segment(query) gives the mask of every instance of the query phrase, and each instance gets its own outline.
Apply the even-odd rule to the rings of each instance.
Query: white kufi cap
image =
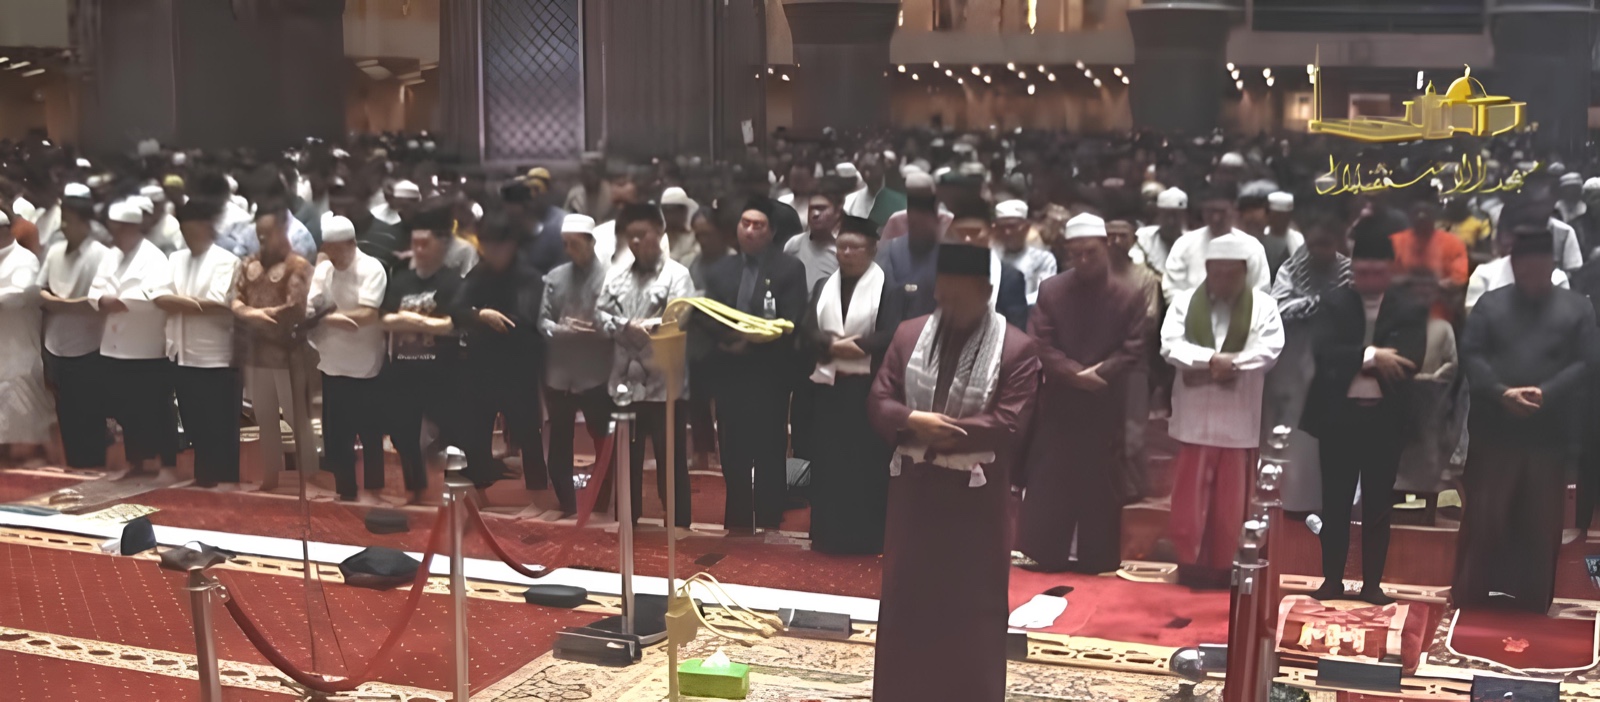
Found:
[[[593,236],[593,234],[596,224],[593,218],[586,215],[578,214],[569,214],[564,217],[561,232],[564,233],[584,233]]]
[[[164,189],[158,185],[146,185],[141,188],[139,192],[140,196],[147,198],[153,202],[164,202],[166,198]]]
[[[348,218],[328,212],[323,214],[321,221],[322,243],[336,243],[354,241],[356,237],[356,231],[354,225]]]
[[[395,183],[392,188],[393,196],[400,199],[421,199],[421,194],[420,189],[416,183],[408,180],[402,180]]]
[[[1027,218],[1029,210],[1027,203],[1021,200],[1014,199],[1001,202],[995,206],[995,219],[1014,218],[1023,219]]]
[[[694,202],[682,187],[671,187],[663,190],[659,204],[664,207],[667,206],[694,206]]]
[[[1245,160],[1243,156],[1236,152],[1228,152],[1221,157],[1219,161],[1219,165],[1225,167],[1241,167],[1245,166]]]
[[[1251,256],[1252,250],[1251,244],[1256,244],[1245,235],[1237,233],[1230,233],[1210,239],[1207,245],[1206,254],[1206,261],[1221,260],[1248,261]]]
[[[92,197],[92,193],[89,187],[82,183],[67,183],[63,189],[63,198],[82,198],[87,199]]]
[[[1157,198],[1157,207],[1160,209],[1188,210],[1188,196],[1183,190],[1173,187],[1165,190],[1160,193]]]
[[[108,211],[108,219],[113,222],[129,224],[141,224],[143,220],[143,212],[137,203],[130,198],[112,204]]]
[[[1277,212],[1292,212],[1294,208],[1294,200],[1293,195],[1287,192],[1280,191],[1268,194],[1268,206],[1269,210]]]
[[[856,178],[860,174],[857,168],[853,163],[845,162],[837,165],[835,169],[837,176],[844,178]]]
[[[1586,193],[1595,192],[1600,192],[1600,177],[1592,177],[1583,182],[1582,191]]]
[[[1100,217],[1086,212],[1077,215],[1068,220],[1065,226],[1065,239],[1069,240],[1077,238],[1105,238],[1107,235],[1105,221]]]

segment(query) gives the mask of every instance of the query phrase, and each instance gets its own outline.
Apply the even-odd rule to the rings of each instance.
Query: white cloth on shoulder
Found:
[[[939,371],[939,356],[935,348],[942,323],[942,311],[935,311],[919,335],[905,370],[905,403],[912,411],[939,412],[955,420],[978,415],[987,409],[998,385],[1006,321],[992,310],[961,348],[954,378],[950,382],[944,407],[933,407]],[[935,453],[931,459],[927,456],[933,449],[924,443],[914,442],[898,446],[890,467],[891,477],[900,475],[900,457],[905,456],[916,462],[928,462],[940,467],[970,473],[969,487],[983,487],[987,481],[981,465],[997,460],[993,451],[958,454]]]
[[[882,268],[873,262],[853,288],[848,312],[841,314],[842,302],[842,278],[838,271],[833,272],[824,284],[816,311],[819,329],[842,338],[867,335],[873,331],[885,278]],[[810,377],[811,382],[826,385],[834,385],[836,375],[866,375],[871,373],[871,356],[857,359],[835,359],[827,363],[819,363]]]

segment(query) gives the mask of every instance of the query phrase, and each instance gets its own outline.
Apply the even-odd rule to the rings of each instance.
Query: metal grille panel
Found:
[[[486,160],[500,162],[546,159],[574,160],[583,148],[582,44],[579,0],[484,0],[482,6],[483,95]]]

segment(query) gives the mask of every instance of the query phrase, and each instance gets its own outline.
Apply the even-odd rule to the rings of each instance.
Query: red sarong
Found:
[[[1250,480],[1259,452],[1255,449],[1221,448],[1183,443],[1174,461],[1175,477],[1169,522],[1169,533],[1181,564],[1223,569],[1231,567],[1247,510]]]

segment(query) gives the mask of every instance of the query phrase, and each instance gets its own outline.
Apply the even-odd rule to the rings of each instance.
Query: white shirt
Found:
[[[37,282],[41,290],[46,290],[63,299],[76,299],[88,297],[102,261],[110,250],[94,239],[87,239],[74,251],[69,253],[67,242],[63,240],[50,245],[47,249]],[[65,358],[80,357],[100,350],[104,321],[100,314],[50,313],[45,315],[44,330],[44,346],[53,355]]]
[[[794,256],[804,265],[806,273],[806,289],[808,293],[813,289],[818,281],[825,279],[838,269],[836,239],[830,239],[824,242],[817,242],[810,237],[809,232],[803,232],[790,238],[783,246],[784,253]]]
[[[35,375],[39,381],[36,386],[42,392],[43,388],[39,338],[40,302],[38,281],[40,264],[37,257],[16,242],[0,247],[0,386],[7,389],[9,396],[0,401],[0,441],[5,441],[10,432],[24,423],[35,425],[35,429],[47,427],[50,420],[36,416],[32,403],[20,401],[28,398],[9,395],[26,386],[11,381]]]
[[[60,204],[58,203],[47,208],[36,210],[34,217],[29,218],[37,227],[41,241],[45,241],[51,237],[56,236],[60,229],[62,217]]]
[[[1465,306],[1469,313],[1481,296],[1489,291],[1514,284],[1515,277],[1511,268],[1509,256],[1503,256],[1479,265],[1470,276],[1465,296]],[[1569,277],[1558,267],[1552,270],[1551,277],[1552,282],[1556,287],[1569,288]]]
[[[199,368],[225,368],[231,365],[233,358],[233,315],[215,312],[168,314],[166,330],[167,338],[167,355],[180,366]],[[177,251],[169,258],[173,282],[173,292],[182,296],[229,305],[234,298],[234,284],[240,261],[237,256],[213,244],[197,257],[188,249]]]
[[[165,213],[147,235],[147,238],[157,245],[163,252],[170,254],[181,249],[185,249],[187,245],[182,236],[180,225],[173,215]]]
[[[1207,226],[1183,234],[1173,245],[1166,259],[1162,281],[1163,294],[1170,304],[1178,293],[1199,288],[1206,278],[1206,248],[1211,239]],[[1248,242],[1252,252],[1247,262],[1247,281],[1250,286],[1263,292],[1271,292],[1270,270],[1264,248],[1257,239],[1235,228],[1232,233],[1237,234]]]
[[[89,295],[92,304],[98,306],[100,298],[109,295],[119,299],[129,307],[126,312],[104,312],[105,319],[100,351],[105,357],[134,360],[166,358],[166,313],[153,303],[154,298],[170,292],[172,281],[169,261],[156,245],[142,238],[134,250],[126,253],[118,248],[110,248],[102,259]]]
[[[848,194],[844,200],[843,207],[845,214],[863,218],[868,218],[875,204],[877,193],[871,192],[869,188],[863,187]]]
[[[1018,252],[1007,252],[1002,245],[996,244],[993,248],[1002,261],[1018,269],[1024,276],[1026,283],[1026,298],[1030,307],[1036,303],[1038,292],[1042,281],[1057,273],[1057,263],[1053,254],[1040,247],[1026,245]]]
[[[1585,260],[1578,239],[1576,231],[1573,227],[1557,218],[1552,217],[1549,221],[1555,243],[1556,253],[1556,262],[1558,270],[1575,270],[1583,265]]]
[[[1159,225],[1149,225],[1138,229],[1135,234],[1136,246],[1130,249],[1130,258],[1137,264],[1143,264],[1147,265],[1158,273],[1164,272],[1166,263],[1169,253],[1169,246],[1159,235]]]
[[[1302,233],[1291,227],[1287,231],[1283,236],[1287,246],[1288,254],[1291,256],[1304,246],[1304,237]],[[1269,233],[1268,236],[1277,236]]]
[[[609,385],[614,390],[622,385],[630,389],[632,401],[664,402],[667,398],[666,375],[655,359],[653,345],[648,342],[636,347],[623,337],[622,330],[630,321],[641,321],[648,329],[658,325],[668,301],[693,295],[693,285],[687,268],[663,255],[654,270],[642,272],[634,270],[632,264],[624,268],[609,270],[597,304],[597,313],[602,331],[614,339],[614,355]],[[680,400],[688,397],[687,374],[679,374],[684,386],[678,388]]]
[[[1212,325],[1217,348],[1203,347],[1187,341],[1185,322],[1192,294],[1204,294],[1204,287],[1191,291],[1180,292],[1169,307],[1161,329],[1161,354],[1179,373],[1174,382],[1169,433],[1174,439],[1185,443],[1212,447],[1249,449],[1258,447],[1264,378],[1276,362],[1285,342],[1284,330],[1275,299],[1266,292],[1252,288],[1252,317],[1249,333],[1243,348],[1235,357],[1236,378],[1228,386],[1211,382],[1191,386],[1182,377],[1185,370],[1208,370],[1211,359],[1225,341],[1232,310],[1228,304],[1212,305]]]
[[[318,309],[331,305],[339,313],[350,313],[364,307],[380,308],[388,282],[382,263],[358,250],[350,266],[341,272],[328,259],[318,263],[313,272],[308,295],[311,309]],[[354,331],[333,327],[324,322],[312,329],[309,340],[320,356],[318,369],[327,375],[356,378],[373,378],[380,372],[385,353],[385,335],[381,325],[375,322],[366,324]]]
[[[375,218],[388,224],[395,225],[399,223],[401,219],[401,214],[386,201],[380,204],[371,208],[371,213]]]
[[[803,226],[808,226],[809,220],[809,197],[803,198],[799,198],[791,191],[779,196],[777,200],[781,203],[789,206],[796,211]]]

